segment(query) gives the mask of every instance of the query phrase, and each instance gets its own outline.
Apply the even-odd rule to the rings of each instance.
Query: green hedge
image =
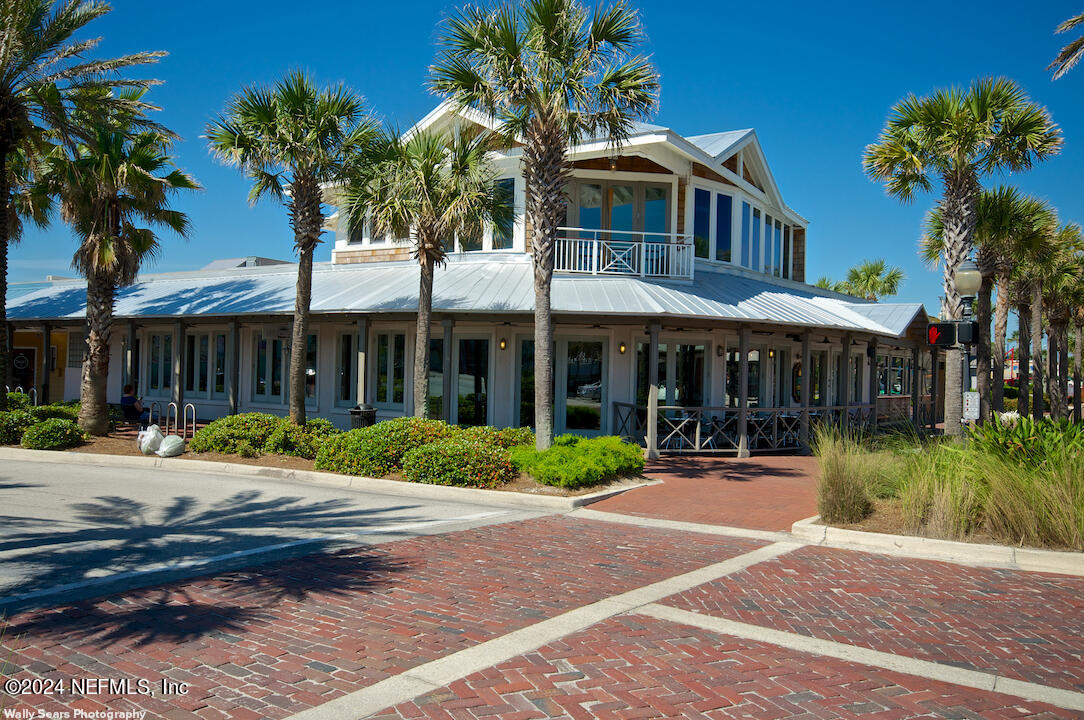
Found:
[[[485,444],[494,444],[506,449],[522,445],[535,445],[535,433],[529,428],[506,428],[500,429],[490,426],[476,426],[474,427],[466,427],[459,430],[459,436],[466,440],[478,442]]]
[[[509,451],[496,444],[485,444],[463,437],[440,440],[412,450],[405,455],[403,461],[403,475],[408,480],[421,483],[486,488],[498,487],[514,479],[517,473],[510,459]]]
[[[8,410],[25,410],[31,407],[29,394],[21,392],[8,392],[7,395]]]
[[[78,404],[59,403],[28,408],[28,412],[38,421],[54,418],[59,418],[66,419],[77,422],[80,408]]]
[[[316,456],[316,469],[358,475],[383,476],[401,469],[405,454],[426,444],[458,435],[461,429],[438,420],[407,417],[387,420],[367,428],[351,431],[331,438],[323,444]]]
[[[26,430],[22,437],[21,443],[24,448],[44,450],[58,450],[72,447],[80,444],[89,439],[88,435],[72,421],[64,418],[51,418],[32,425]]]
[[[9,445],[20,443],[27,428],[34,424],[35,420],[31,414],[22,410],[0,411],[0,444]]]
[[[643,451],[639,446],[624,442],[616,436],[585,438],[572,435],[556,437],[552,447],[540,453],[532,447],[518,446],[511,449],[511,459],[517,469],[528,473],[537,481],[544,484],[573,489],[600,484],[618,477],[642,473],[644,464]]]
[[[318,451],[326,439],[341,432],[328,420],[321,418],[312,418],[302,427],[289,422],[283,422],[271,432],[262,448],[265,453],[294,456],[310,459],[315,458]]]
[[[270,437],[287,419],[264,413],[246,413],[219,418],[196,432],[189,444],[189,450],[197,453],[214,452],[252,456],[262,450]]]

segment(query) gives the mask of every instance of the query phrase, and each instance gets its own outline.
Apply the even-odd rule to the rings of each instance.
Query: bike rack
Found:
[[[156,424],[160,427],[160,423],[162,416],[162,411],[160,403],[158,401],[154,401],[149,405],[148,426]],[[156,415],[160,421],[157,424],[155,421]]]
[[[38,406],[38,396],[36,388],[32,387],[29,391],[28,394],[30,401],[31,406]]]
[[[178,404],[175,402],[171,402],[166,406],[165,425],[163,431],[163,435],[176,434],[179,428],[179,423],[180,417]],[[169,432],[172,426],[173,433]],[[172,415],[172,425],[170,421]]]
[[[194,404],[189,403],[184,406],[182,416],[182,428],[181,437],[185,440],[194,436],[196,429],[196,410]],[[189,422],[188,424],[189,413],[189,409],[191,409],[191,436],[188,434]]]
[[[16,385],[15,392],[20,393],[24,393],[22,386],[17,386]]]

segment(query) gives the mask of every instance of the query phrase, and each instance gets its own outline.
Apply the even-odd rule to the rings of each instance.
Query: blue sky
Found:
[[[986,180],[990,184],[1005,180],[1051,201],[1065,218],[1084,222],[1084,66],[1053,83],[1045,67],[1069,37],[1052,35],[1056,24],[1083,8],[1076,2],[1035,2],[1022,11],[1019,1],[875,3],[671,3],[652,0],[639,3],[652,54],[662,77],[661,103],[654,121],[687,135],[755,126],[787,203],[810,220],[808,277],[841,276],[861,258],[884,257],[908,274],[898,299],[924,302],[932,313],[938,311],[939,273],[923,266],[916,256],[922,215],[936,201],[934,194],[903,207],[862,174],[862,148],[876,139],[892,104],[910,92],[922,93],[986,75],[1004,75],[1020,81],[1035,100],[1047,106],[1067,137],[1062,155],[1022,175]],[[156,2],[113,0],[114,11],[92,26],[109,55],[158,48],[171,54],[147,73],[166,82],[149,96],[164,108],[157,117],[183,137],[177,161],[206,188],[176,204],[190,214],[195,230],[188,242],[165,235],[163,255],[151,269],[166,271],[197,268],[216,258],[258,254],[286,259],[292,257],[292,238],[283,208],[272,201],[249,207],[247,182],[234,170],[215,163],[200,136],[205,125],[240,87],[253,82],[272,82],[289,68],[306,68],[322,83],[344,82],[363,95],[380,118],[404,128],[439,102],[423,86],[433,56],[437,23],[458,5],[454,2],[315,2],[304,9],[283,0]],[[48,274],[67,275],[75,240],[60,221],[44,232],[33,231],[11,253],[10,281],[37,280]],[[327,260],[331,250],[325,243],[317,258]]]

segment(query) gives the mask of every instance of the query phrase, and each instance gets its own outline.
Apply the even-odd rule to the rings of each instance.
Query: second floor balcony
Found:
[[[601,230],[568,227],[560,227],[555,247],[554,272],[600,275],[627,275],[656,278],[693,279],[695,254],[692,236],[686,235],[633,231]]]

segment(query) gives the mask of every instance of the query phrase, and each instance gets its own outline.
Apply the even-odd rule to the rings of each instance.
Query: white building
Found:
[[[573,148],[567,225],[557,243],[552,305],[556,324],[555,421],[557,432],[623,434],[671,451],[752,451],[796,448],[805,443],[809,424],[826,417],[864,424],[911,419],[927,424],[936,380],[923,334],[928,317],[920,304],[869,303],[805,285],[806,220],[784,203],[753,129],[684,138],[666,128],[640,123],[619,150],[600,140]],[[296,265],[240,261],[198,271],[147,275],[118,293],[109,395],[119,399],[123,383],[135,381],[145,402],[193,403],[201,420],[239,411],[287,411],[287,368]],[[511,235],[461,239],[434,279],[430,414],[459,424],[528,425],[533,422],[533,272],[523,219],[524,195],[519,148],[498,156],[503,181],[512,189],[518,218]],[[330,260],[314,266],[307,412],[348,426],[348,409],[363,401],[376,406],[380,418],[413,413],[411,381],[419,270],[406,244],[372,236],[364,226],[351,235],[336,214],[328,224],[334,238]],[[86,285],[60,279],[10,301],[7,315],[18,329],[14,341],[43,349],[42,332],[66,350],[62,397],[78,397]],[[441,130],[488,120],[443,104],[418,124]],[[49,353],[41,352],[26,383],[57,400],[58,389],[41,388]]]

